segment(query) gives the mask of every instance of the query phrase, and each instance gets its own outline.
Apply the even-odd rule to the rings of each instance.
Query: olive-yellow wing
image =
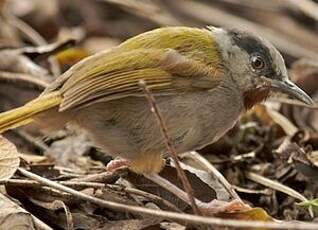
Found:
[[[139,85],[139,80],[144,80],[153,94],[160,95],[172,94],[195,90],[205,90],[213,88],[217,86],[220,78],[217,75],[217,69],[200,62],[189,59],[172,49],[137,49],[132,51],[122,52],[116,52],[115,48],[113,51],[96,56],[86,60],[86,65],[81,64],[79,68],[75,65],[68,75],[64,77],[64,82],[58,87],[63,99],[60,105],[60,111],[75,108],[84,107],[99,102],[112,100],[130,96],[144,96]]]

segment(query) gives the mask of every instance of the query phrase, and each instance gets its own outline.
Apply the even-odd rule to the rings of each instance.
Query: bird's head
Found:
[[[219,51],[222,57],[222,62],[225,68],[229,71],[230,75],[237,84],[242,92],[245,106],[247,109],[260,102],[266,99],[272,92],[276,92],[285,94],[304,103],[310,105],[314,103],[308,95],[289,79],[285,64],[282,56],[276,48],[269,42],[256,35],[244,31],[233,29],[226,30],[218,28],[210,27],[215,39],[216,39]]]

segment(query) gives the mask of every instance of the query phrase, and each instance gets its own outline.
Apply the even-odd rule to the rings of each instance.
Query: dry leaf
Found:
[[[227,219],[247,220],[252,221],[274,221],[274,219],[270,216],[268,214],[264,209],[260,208],[252,208],[252,209],[244,211],[241,211],[229,213],[223,213],[216,215],[218,216]],[[257,230],[267,230],[267,228],[257,228]],[[251,230],[256,228],[248,228],[251,229]]]
[[[74,229],[73,223],[73,219],[72,214],[69,209],[69,208],[63,201],[59,200],[55,200],[52,202],[44,202],[33,199],[31,199],[32,202],[41,207],[51,211],[63,210],[65,212],[61,214],[60,212],[58,213],[60,217],[61,215],[64,217],[65,215],[65,218],[60,218],[58,219],[65,219],[64,226],[66,229]]]
[[[28,230],[39,229],[43,229],[45,228],[40,228],[36,222],[35,222],[30,213],[20,207],[12,201],[5,196],[0,193],[0,229],[11,229]],[[48,225],[46,229],[51,229]],[[42,221],[41,224],[43,224]]]
[[[231,213],[225,213],[219,214],[219,216],[226,217],[231,219],[248,220],[252,220],[257,221],[255,220],[262,221],[272,221],[273,219],[272,217],[268,215],[268,214],[264,209],[260,208],[252,208],[252,209],[244,211],[240,211]]]
[[[159,196],[168,201],[172,203],[182,210],[186,209],[189,206],[177,197],[169,192],[165,189],[154,183],[142,176],[136,174],[130,171],[125,177],[129,182],[139,189]],[[188,178],[191,185],[194,191],[194,196],[200,200],[204,202],[208,202],[212,200],[217,198],[216,193],[213,187],[210,187],[210,183],[207,183],[201,179],[202,175],[199,178],[198,175],[194,174],[195,169],[192,169],[192,172],[185,169],[185,173]],[[181,189],[183,189],[182,184],[178,176],[175,168],[171,166],[166,165],[162,171],[161,171],[160,175],[167,180]],[[204,179],[208,179],[209,177],[205,175]],[[198,169],[195,173],[200,174],[205,174],[203,173],[198,173]]]
[[[0,137],[0,179],[2,180],[6,180],[12,177],[17,169],[20,163],[19,154],[15,146],[10,142],[1,136]]]
[[[48,157],[44,156],[41,156],[32,154],[28,154],[20,153],[19,156],[21,158],[29,164],[40,163],[44,163],[48,161]]]

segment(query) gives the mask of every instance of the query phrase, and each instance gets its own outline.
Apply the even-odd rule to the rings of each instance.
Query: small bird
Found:
[[[233,127],[242,113],[268,98],[272,92],[284,93],[309,105],[314,104],[309,96],[288,79],[287,71],[282,56],[272,44],[256,35],[240,30],[209,27],[203,29],[186,27],[167,27],[153,30],[136,36],[109,50],[98,53],[79,62],[55,80],[39,97],[19,108],[0,114],[0,132],[36,121],[47,128],[60,128],[70,121],[86,131],[95,145],[107,154],[124,159],[132,170],[138,173],[158,173],[164,165],[164,156],[167,151],[156,120],[150,109],[144,94],[138,83],[141,80],[145,81],[155,99],[167,126],[169,136],[178,153],[199,149],[218,140],[227,131]]]

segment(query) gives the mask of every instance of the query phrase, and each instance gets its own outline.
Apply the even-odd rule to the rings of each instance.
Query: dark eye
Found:
[[[259,56],[252,56],[251,59],[251,64],[253,69],[256,70],[261,70],[265,68],[265,62],[263,58]]]

